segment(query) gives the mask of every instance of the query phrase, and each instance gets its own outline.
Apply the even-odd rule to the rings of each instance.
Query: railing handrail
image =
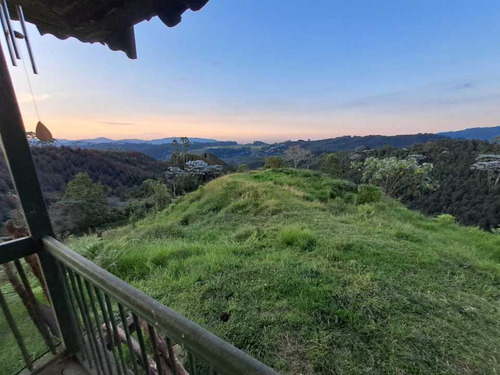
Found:
[[[19,259],[32,254],[36,253],[36,249],[31,238],[32,237],[22,237],[24,238],[15,239],[0,243],[0,264],[2,264]]]
[[[43,242],[47,251],[68,267],[72,269],[104,291],[128,308],[144,318],[156,327],[165,330],[167,334],[180,343],[184,344],[190,350],[201,358],[213,364],[214,369],[224,373],[237,374],[278,374],[278,373],[252,357],[201,327],[115,276],[69,248],[52,237],[44,236]]]

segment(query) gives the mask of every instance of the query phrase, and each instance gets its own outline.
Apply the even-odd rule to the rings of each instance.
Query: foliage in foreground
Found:
[[[379,374],[488,374],[500,371],[500,237],[472,228],[460,227],[451,220],[432,219],[408,210],[398,203],[386,198],[374,203],[360,204],[359,193],[368,201],[375,199],[376,191],[366,187],[359,190],[352,184],[309,171],[296,170],[270,170],[259,172],[240,173],[220,178],[183,197],[163,212],[133,225],[104,233],[102,240],[90,236],[71,240],[70,245],[115,274],[242,349],[284,373]]]

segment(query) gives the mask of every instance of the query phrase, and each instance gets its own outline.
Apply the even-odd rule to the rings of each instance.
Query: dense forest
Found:
[[[260,168],[266,157],[255,157],[255,149],[277,155],[267,156],[267,164],[272,168],[294,164],[287,160],[287,150],[295,148],[303,150],[309,155],[297,164],[300,168],[320,169],[326,155],[335,155],[334,159],[338,159],[338,176],[359,183],[363,182],[359,171],[352,167],[353,161],[370,157],[380,159],[394,157],[400,160],[413,156],[418,158],[420,163],[429,163],[433,165],[430,175],[435,188],[399,197],[408,207],[430,215],[451,214],[462,224],[480,227],[489,231],[500,226],[500,185],[489,182],[487,172],[471,169],[479,154],[500,154],[500,144],[471,140],[434,139],[429,135],[422,134],[422,140],[432,140],[419,144],[410,144],[419,138],[415,136],[385,137],[344,137],[330,140],[285,142],[276,150],[277,145],[260,144],[241,147],[240,153],[241,159],[240,170]],[[112,199],[116,207],[130,203],[145,180],[161,180],[175,195],[177,190],[192,191],[197,185],[215,177],[210,174],[189,183],[182,169],[177,168],[181,164],[201,159],[209,165],[220,165],[225,172],[235,171],[236,166],[229,165],[211,153],[195,154],[185,152],[167,161],[159,161],[138,152],[107,151],[48,146],[31,148],[44,194],[49,206],[61,200],[69,182],[81,171],[89,176],[91,181],[102,185],[108,201]],[[0,223],[10,217],[17,204],[5,162],[0,158]],[[383,143],[388,139],[398,140],[397,145],[410,143],[409,147],[384,146],[375,148],[359,144],[361,140],[370,141],[367,145]],[[212,148],[209,143],[207,148],[215,154],[218,149],[223,156],[234,153],[231,148]],[[350,150],[331,153],[337,146]],[[181,178],[185,187],[179,188]],[[352,151],[349,145],[358,147]]]
[[[405,158],[411,155],[418,156],[421,162],[432,163],[434,167],[431,173],[431,177],[437,184],[437,188],[424,191],[420,194],[404,196],[401,200],[410,208],[415,209],[429,215],[436,215],[446,213],[453,215],[461,223],[465,225],[478,226],[487,230],[500,227],[500,185],[495,185],[489,181],[487,172],[470,169],[480,154],[500,154],[500,145],[476,140],[460,140],[444,139],[437,141],[429,142],[398,149],[391,147],[385,147],[373,149],[367,149],[361,152],[373,157],[384,158],[394,156],[400,159]],[[340,160],[344,161],[344,168],[347,177],[359,183],[360,177],[355,171],[348,171],[353,153],[339,153]]]
[[[352,150],[360,146],[374,148],[389,145],[395,147],[405,147],[415,144],[443,138],[443,136],[435,134],[414,134],[408,135],[384,136],[380,135],[356,136],[347,136],[318,140],[305,140],[289,141],[270,144],[263,142],[255,142],[251,144],[241,145],[231,141],[220,141],[190,142],[189,149],[191,153],[199,154],[210,153],[230,164],[239,164],[244,163],[254,167],[262,167],[266,157],[281,154],[291,146],[298,145],[312,152],[335,152],[345,150]],[[166,143],[158,144],[153,142],[115,141],[108,142],[76,142],[62,141],[62,144],[68,144],[75,148],[79,147],[87,149],[104,150],[111,150],[143,153],[157,160],[168,160],[176,150],[176,145],[172,143]]]
[[[114,207],[123,208],[132,204],[145,197],[141,189],[148,189],[144,186],[144,181],[161,181],[166,184],[165,172],[174,165],[183,167],[186,162],[200,160],[210,165],[220,165],[224,173],[232,168],[211,154],[194,155],[185,153],[176,157],[183,160],[158,161],[144,154],[138,152],[104,151],[64,147],[45,146],[31,148],[40,183],[51,215],[57,213],[61,222],[74,219],[68,215],[71,210],[77,212],[74,202],[64,205],[60,204],[67,194],[68,183],[75,179],[78,174],[82,173],[88,176],[90,182],[95,184],[94,188],[102,190],[103,198]],[[0,223],[16,215],[15,211],[18,205],[7,166],[2,155],[0,159]],[[178,180],[182,178],[185,190],[189,191],[195,188],[203,179],[187,180],[185,175],[179,176],[174,174],[173,178]],[[107,220],[112,221],[130,214],[130,212],[123,212],[116,215],[108,215]],[[148,206],[152,206],[151,202],[146,202]],[[65,212],[61,218],[61,211]],[[176,186],[180,184],[177,180]]]
[[[168,160],[176,150],[175,146],[169,143],[160,144],[144,143],[127,143],[111,142],[109,143],[104,143],[92,144],[85,146],[85,148],[99,150],[111,150],[131,152],[140,152],[149,156],[157,160]],[[237,142],[221,142],[217,141],[215,142],[208,142],[200,143],[194,142],[190,143],[190,152],[197,151],[203,153],[208,147],[228,147],[235,146]]]

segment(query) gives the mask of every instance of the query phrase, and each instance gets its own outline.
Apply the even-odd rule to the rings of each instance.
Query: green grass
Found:
[[[296,374],[494,374],[500,370],[500,237],[473,228],[461,227],[448,220],[435,220],[411,211],[394,201],[384,198],[379,202],[356,205],[356,188],[344,181],[334,180],[310,171],[295,171],[286,170],[242,173],[223,177],[182,198],[165,211],[133,225],[106,232],[102,240],[91,236],[70,239],[70,245],[108,270],[228,341],[283,373]],[[221,313],[230,313],[228,322],[221,321]]]
[[[2,279],[0,285],[12,316],[14,320],[28,352],[33,361],[45,353],[48,349],[45,345],[42,337],[39,333],[27,312],[22,302],[9,283]],[[10,375],[18,373],[26,366],[20,350],[3,314],[0,310],[0,375]],[[34,293],[40,297],[41,293],[41,289],[39,286],[34,288]],[[3,268],[0,274],[3,277]]]

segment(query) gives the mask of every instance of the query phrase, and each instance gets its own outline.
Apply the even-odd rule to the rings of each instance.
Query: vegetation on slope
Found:
[[[416,209],[428,215],[450,214],[456,217],[459,222],[465,225],[479,226],[483,229],[490,230],[500,226],[500,186],[489,183],[487,173],[483,171],[472,170],[471,165],[475,163],[478,154],[500,154],[500,145],[473,140],[442,140],[413,146],[406,149],[396,149],[387,147],[371,150],[369,156],[380,158],[393,157],[404,158],[410,155],[420,155],[424,158],[422,162],[432,163],[435,167],[430,175],[440,188],[425,191],[420,195],[406,195],[402,201],[412,209]],[[359,177],[352,175],[348,176],[356,182]]]
[[[436,373],[468,374],[497,373],[500,368],[500,236],[456,225],[447,215],[434,220],[407,209],[397,202],[385,198],[378,202],[359,204],[371,198],[358,196],[356,187],[344,181],[334,180],[312,171],[270,170],[229,175],[218,179],[183,197],[165,211],[135,224],[104,233],[102,240],[90,236],[71,240],[70,244],[91,259],[152,296],[283,373],[401,374]]]

